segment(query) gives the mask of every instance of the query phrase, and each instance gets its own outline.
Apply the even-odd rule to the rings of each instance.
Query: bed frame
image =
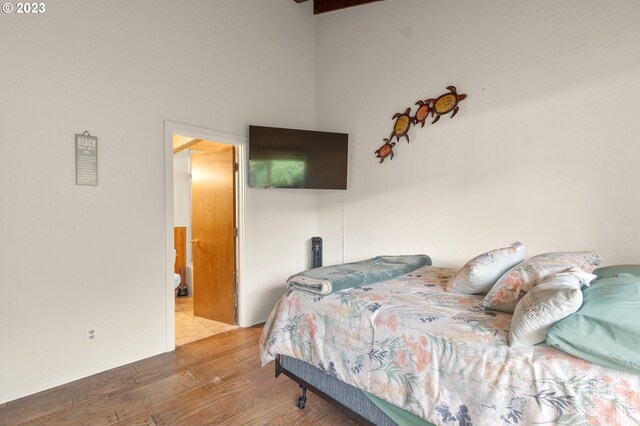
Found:
[[[383,426],[396,426],[398,425],[370,400],[366,397],[362,391],[353,386],[343,382],[306,362],[282,355],[275,355],[275,374],[276,378],[282,373],[298,383],[302,390],[302,395],[297,402],[297,407],[301,409],[305,407],[307,399],[306,394],[307,388],[327,400],[343,407],[351,413],[355,420],[363,424]]]

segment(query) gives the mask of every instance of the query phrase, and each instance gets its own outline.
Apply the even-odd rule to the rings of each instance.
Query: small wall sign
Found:
[[[75,134],[76,160],[76,185],[94,186],[98,186],[98,174],[97,137],[91,136],[87,131],[82,134]]]

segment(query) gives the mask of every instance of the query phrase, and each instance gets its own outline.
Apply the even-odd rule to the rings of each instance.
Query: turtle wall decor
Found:
[[[407,108],[404,113],[396,113],[393,117],[395,120],[394,127],[389,140],[393,140],[394,135],[399,143],[401,137],[405,137],[408,144],[409,142],[408,131],[413,123],[413,119],[410,115],[411,108]]]
[[[448,86],[447,89],[451,92],[442,95],[435,99],[429,99],[424,102],[434,106],[431,111],[433,115],[437,115],[433,121],[432,124],[437,122],[441,116],[453,111],[450,118],[453,118],[459,110],[459,102],[465,99],[468,95],[464,94],[457,95],[457,90],[455,86]]]
[[[391,160],[394,158],[393,148],[396,146],[396,142],[392,142],[394,137],[399,144],[400,138],[404,136],[409,144],[409,131],[412,125],[415,126],[420,123],[422,129],[426,125],[426,119],[430,116],[435,117],[431,123],[434,124],[439,120],[441,116],[451,113],[450,118],[453,118],[459,111],[459,103],[468,96],[465,94],[459,94],[455,86],[447,86],[448,93],[445,93],[436,98],[429,98],[425,100],[419,100],[414,104],[418,107],[413,115],[411,113],[411,107],[406,108],[405,113],[397,113],[393,115],[394,124],[390,137],[382,140],[386,143],[375,151],[376,158],[379,158],[381,164],[389,155]]]
[[[426,119],[432,111],[430,102],[426,101],[418,100],[415,105],[419,106],[415,113],[413,118],[413,122],[416,126],[419,122],[421,124],[421,128],[424,127]]]
[[[393,148],[396,144],[396,142],[390,142],[390,140],[386,138],[382,140],[386,143],[385,144],[375,152],[377,158],[380,158],[380,163],[382,163],[387,156],[390,156],[391,161],[394,157]]]

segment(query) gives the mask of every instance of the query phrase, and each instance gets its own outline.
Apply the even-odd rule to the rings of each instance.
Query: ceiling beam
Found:
[[[174,139],[173,154],[175,154],[179,152],[189,148],[194,145],[202,141],[201,139],[193,139],[189,138],[189,140],[183,142],[183,141],[176,143],[175,138]]]
[[[383,0],[314,0],[314,15],[346,8],[365,4],[379,1]],[[297,2],[299,0],[293,0]]]
[[[191,150],[197,151],[201,151],[218,152],[227,149],[229,146],[224,144],[215,142],[203,140],[198,140],[198,142],[190,147]]]

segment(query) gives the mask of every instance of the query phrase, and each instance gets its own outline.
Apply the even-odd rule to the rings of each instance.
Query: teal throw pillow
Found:
[[[598,268],[592,272],[599,278],[609,278],[621,273],[632,274],[630,275],[640,276],[640,265],[630,264],[623,265],[614,265]]]
[[[547,336],[546,343],[568,353],[599,365],[630,372],[640,373],[640,277],[617,271],[615,276],[595,279],[590,287],[583,289],[583,305],[577,312],[562,320],[552,327]]]

